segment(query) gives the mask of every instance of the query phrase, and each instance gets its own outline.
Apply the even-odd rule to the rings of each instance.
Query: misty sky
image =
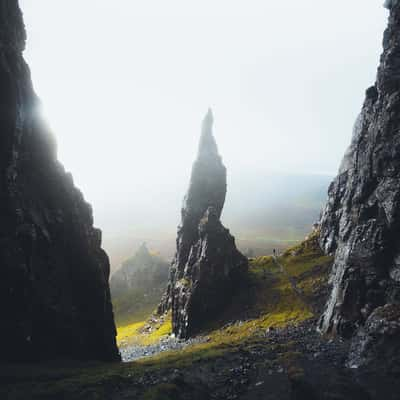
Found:
[[[25,55],[31,67],[35,89],[43,102],[43,110],[58,140],[60,159],[73,174],[77,184],[94,206],[97,224],[105,224],[107,211],[128,208],[140,210],[149,203],[162,202],[163,193],[174,188],[173,182],[187,182],[197,145],[202,117],[210,105],[214,110],[216,138],[225,163],[231,175],[237,170],[324,173],[334,174],[351,136],[352,126],[363,101],[365,89],[374,82],[388,12],[382,6],[382,0],[293,0],[279,1],[257,0],[167,0],[19,0],[24,13],[29,38]]]

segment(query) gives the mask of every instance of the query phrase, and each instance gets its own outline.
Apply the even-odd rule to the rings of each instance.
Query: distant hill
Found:
[[[133,257],[126,260],[111,278],[110,285],[115,317],[118,324],[130,323],[148,316],[157,306],[166,287],[169,271],[169,264],[159,256],[149,252],[146,244],[142,244]]]
[[[312,225],[319,217],[322,207],[326,201],[328,187],[332,179],[330,175],[297,174],[265,173],[254,171],[232,170],[228,175],[228,189],[225,207],[222,217],[223,223],[228,226],[235,237],[240,250],[245,253],[250,249],[255,256],[270,254],[273,249],[281,250],[302,240],[310,232]],[[112,271],[114,271],[130,256],[132,247],[139,247],[143,242],[147,242],[150,248],[156,248],[164,259],[171,261],[175,250],[176,229],[179,222],[182,199],[187,188],[183,183],[172,181],[163,182],[163,186],[152,189],[148,192],[149,204],[136,204],[134,199],[122,199],[129,207],[120,206],[110,207],[106,220],[98,222],[103,231],[105,248],[111,259]],[[151,200],[157,197],[157,201]]]
[[[255,256],[273,253],[272,249],[282,250],[301,241],[311,230],[314,223],[319,219],[322,208],[326,201],[328,187],[331,181],[331,177],[325,175],[253,174],[251,175],[233,176],[228,192],[223,218],[236,238],[240,249],[244,252],[248,249],[252,249]]]

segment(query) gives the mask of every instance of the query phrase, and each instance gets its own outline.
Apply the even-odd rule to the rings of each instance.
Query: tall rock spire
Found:
[[[392,0],[385,3],[390,10],[389,24],[383,39],[383,51],[375,85],[366,90],[366,98],[360,115],[355,126],[351,145],[345,156],[338,175],[329,189],[329,199],[321,220],[321,244],[327,253],[333,253],[335,257],[331,281],[334,286],[319,328],[324,332],[349,337],[356,334],[351,359],[354,366],[361,365],[367,358],[366,352],[387,357],[397,351],[400,360],[400,348],[392,346],[394,336],[400,335],[400,190],[399,182],[400,172],[400,2]]]
[[[190,183],[188,191],[185,197],[182,212],[182,226],[188,219],[197,225],[199,221],[209,206],[213,206],[220,218],[225,200],[227,187],[226,178],[226,169],[219,154],[216,142],[212,132],[213,120],[212,111],[209,109],[203,121],[201,134],[197,156],[192,168]]]
[[[201,329],[205,322],[222,310],[231,297],[234,289],[243,273],[247,270],[247,260],[236,248],[234,239],[222,225],[220,219],[226,196],[226,169],[221,160],[212,131],[213,117],[210,109],[203,121],[202,129],[197,157],[193,165],[189,188],[183,204],[181,225],[178,229],[176,254],[170,270],[170,279],[167,291],[159,308],[160,314],[172,308],[173,330],[178,337],[186,338],[196,333]]]
[[[0,222],[0,312],[1,318],[0,341],[0,361],[11,360],[23,361],[61,358],[115,360],[119,359],[108,280],[109,276],[109,260],[101,245],[101,231],[93,227],[92,208],[85,201],[80,191],[74,186],[72,178],[57,160],[55,140],[37,113],[38,100],[33,90],[29,69],[21,55],[25,45],[25,32],[21,13],[17,0],[0,0]]]
[[[211,108],[209,108],[208,111],[203,120],[198,152],[198,158],[206,157],[214,157],[218,156],[218,150],[217,145],[215,139],[213,135],[213,127],[214,119],[213,114]]]

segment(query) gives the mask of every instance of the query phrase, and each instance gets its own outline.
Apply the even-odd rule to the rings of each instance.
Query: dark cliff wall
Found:
[[[119,358],[115,340],[115,329],[108,285],[109,265],[108,257],[101,248],[101,232],[93,227],[92,209],[85,201],[79,190],[74,187],[71,175],[66,173],[57,159],[55,140],[37,113],[39,102],[33,91],[29,69],[21,56],[25,45],[25,32],[21,13],[16,0],[0,0],[0,222],[0,313],[1,317],[0,342],[0,360],[21,360],[66,357],[70,358],[111,360]]]
[[[390,315],[393,320],[393,315],[397,315],[393,310],[400,301],[400,43],[400,5],[398,1],[391,1],[386,4],[390,10],[389,25],[384,35],[383,49],[375,85],[368,89],[362,111],[355,125],[351,146],[347,152],[340,168],[339,174],[329,189],[329,199],[321,221],[321,244],[327,253],[335,253],[332,281],[333,287],[331,296],[321,323],[321,331],[350,337],[357,332],[359,342],[365,340],[365,335],[375,335],[367,330],[380,329],[376,323],[377,316]],[[388,308],[381,308],[390,304],[395,305]]]
[[[241,276],[248,266],[247,259],[237,250],[234,239],[226,228],[221,225],[220,218],[225,200],[227,186],[226,181],[226,169],[219,155],[216,143],[212,133],[213,116],[210,109],[204,120],[197,158],[193,165],[189,189],[184,201],[181,224],[178,230],[176,255],[171,267],[168,289],[159,309],[161,313],[172,308],[172,320],[173,330],[176,335],[184,338],[194,335],[230,301],[234,290],[238,285]]]

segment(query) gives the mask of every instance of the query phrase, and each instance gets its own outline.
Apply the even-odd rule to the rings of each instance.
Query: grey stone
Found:
[[[182,221],[178,229],[176,254],[170,270],[170,278],[167,291],[159,307],[159,314],[172,308],[172,319],[173,331],[177,337],[184,338],[190,337],[199,331],[210,318],[219,313],[230,300],[243,274],[248,268],[247,259],[237,250],[234,238],[221,223],[220,218],[226,197],[226,169],[221,160],[212,131],[213,117],[210,109],[203,122],[202,130],[197,158],[193,165],[189,189],[185,198],[182,210]]]
[[[398,2],[391,2],[391,10],[388,27],[384,36],[383,51],[375,85],[367,90],[363,108],[355,126],[351,145],[346,153],[338,175],[329,188],[329,198],[321,220],[321,234],[320,244],[326,253],[333,253],[335,257],[331,278],[332,290],[325,312],[320,322],[320,331],[351,337],[365,322],[376,308],[392,302],[398,302],[400,297],[399,272],[400,241],[399,237],[400,217],[400,117],[400,80],[398,79],[400,71],[400,8]]]

